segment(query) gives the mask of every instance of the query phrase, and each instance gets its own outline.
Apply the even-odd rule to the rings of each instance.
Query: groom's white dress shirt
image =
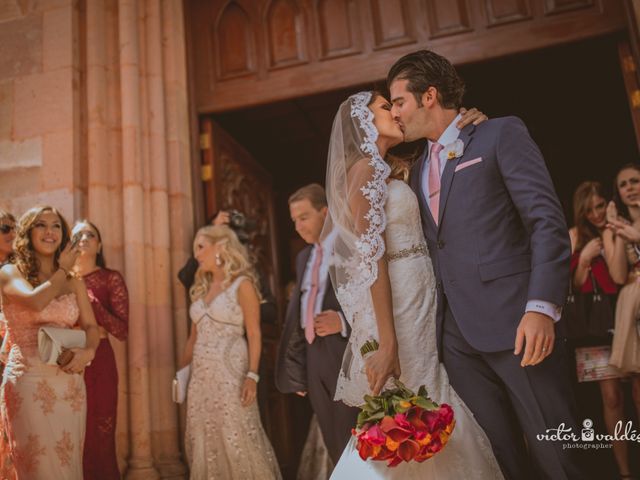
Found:
[[[549,302],[541,300],[529,300],[526,305],[525,312],[536,312],[544,314],[556,321],[560,320],[561,314],[561,308]],[[460,132],[456,125],[461,118],[461,114],[458,114],[441,135],[436,142],[444,147],[454,142],[458,139]],[[425,198],[429,198],[428,178],[430,158],[429,157],[433,142],[429,141],[422,155],[427,157],[422,171],[421,186],[424,192]],[[442,176],[448,160],[446,156],[447,155],[446,148],[444,148],[439,152],[440,166],[440,176]]]

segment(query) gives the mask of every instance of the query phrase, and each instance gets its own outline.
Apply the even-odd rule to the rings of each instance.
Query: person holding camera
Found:
[[[74,273],[84,280],[100,334],[100,342],[91,365],[86,368],[84,374],[87,397],[87,417],[83,461],[84,478],[95,480],[116,480],[121,478],[117,463],[115,434],[116,430],[118,395],[118,373],[114,354],[109,338],[109,334],[121,341],[126,341],[128,334],[129,306],[128,291],[123,277],[119,272],[106,267],[101,234],[95,224],[86,219],[75,222],[72,232],[72,243],[76,244],[80,253],[74,268]]]
[[[83,478],[82,453],[85,428],[86,400],[84,380],[81,374],[88,363],[92,361],[99,343],[99,332],[84,283],[70,274],[78,254],[77,249],[69,245],[69,227],[60,213],[51,206],[30,208],[19,220],[15,241],[15,263],[6,265],[0,270],[4,311],[11,348],[4,374],[0,395],[3,400],[1,412],[10,447],[9,456],[14,465],[18,478],[50,480],[71,480]],[[39,327],[46,326],[71,330],[77,323],[86,333],[86,344],[84,348],[65,350],[58,358],[58,366],[45,363],[40,356],[38,346]]]

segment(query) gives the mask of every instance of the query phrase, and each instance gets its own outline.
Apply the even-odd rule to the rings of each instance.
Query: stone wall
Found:
[[[76,133],[80,125],[80,108],[78,54],[76,38],[77,11],[72,0],[0,0],[0,206],[18,214],[37,203],[50,203],[61,209],[69,219],[80,213],[79,194],[83,185],[79,178],[80,146]]]
[[[119,462],[127,478],[185,478],[186,472],[181,452],[183,438],[179,409],[171,401],[170,388],[178,356],[187,338],[186,293],[175,276],[191,251],[193,224],[189,118],[183,4],[181,0],[0,0],[0,206],[18,215],[35,204],[49,204],[59,208],[69,221],[86,216],[101,227],[108,266],[123,272],[130,292],[130,337],[125,343],[112,339],[120,376],[117,438]]]

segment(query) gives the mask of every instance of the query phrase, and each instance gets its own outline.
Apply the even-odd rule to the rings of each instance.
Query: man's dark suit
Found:
[[[333,400],[344,351],[348,340],[339,333],[323,337],[317,336],[312,344],[308,344],[305,338],[300,319],[301,303],[301,287],[308,261],[312,251],[312,246],[308,246],[301,251],[296,260],[297,283],[289,303],[279,348],[276,367],[276,386],[282,393],[307,392],[314,412],[317,416],[326,446],[333,461],[337,463],[351,435],[351,430],[355,425],[358,410]],[[327,285],[322,303],[322,310],[341,311],[329,278]]]
[[[504,117],[465,127],[458,137],[464,144],[463,156],[447,160],[441,177],[440,198],[437,225],[430,211],[422,183],[426,155],[413,166],[410,183],[419,200],[424,232],[436,272],[439,304],[437,331],[441,355],[452,385],[469,407],[487,434],[507,479],[550,478],[554,479],[583,478],[570,452],[563,451],[561,442],[539,441],[536,436],[563,423],[577,432],[570,383],[564,349],[558,339],[551,355],[538,365],[523,368],[513,352],[517,329],[529,299],[563,305],[569,277],[569,239],[561,208],[541,154],[522,121],[514,117]],[[523,434],[534,460],[533,470],[526,456]]]

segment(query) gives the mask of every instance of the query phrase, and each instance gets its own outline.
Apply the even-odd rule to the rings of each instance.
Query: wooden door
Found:
[[[633,54],[633,50],[629,42],[625,40],[621,42],[618,47],[619,58],[630,110],[635,132],[638,151],[640,151],[640,72],[638,72],[638,58]]]
[[[274,210],[274,197],[271,177],[253,158],[247,150],[211,119],[207,116],[200,119],[200,137],[202,177],[207,219],[221,210],[237,209],[257,225],[249,232],[249,247],[255,259],[262,278],[268,285],[275,300],[277,311],[276,318],[271,320],[263,318],[261,322],[263,343],[258,398],[263,424],[272,443],[284,472],[295,470],[292,417],[289,413],[291,399],[279,393],[275,388],[274,371],[278,343],[282,321],[282,312],[279,267]]]
[[[627,26],[628,40],[621,41],[618,47],[619,58],[627,95],[631,116],[633,121],[637,144],[640,152],[640,44],[640,3],[636,0],[624,0],[625,14],[627,21]]]
[[[614,0],[187,0],[185,4],[188,46],[193,58],[191,73],[194,87],[195,103],[199,112],[220,112],[360,85],[368,85],[385,77],[390,66],[402,55],[423,48],[435,50],[457,64],[469,63],[622,31],[625,25],[623,2]],[[637,5],[637,0],[623,0]]]

